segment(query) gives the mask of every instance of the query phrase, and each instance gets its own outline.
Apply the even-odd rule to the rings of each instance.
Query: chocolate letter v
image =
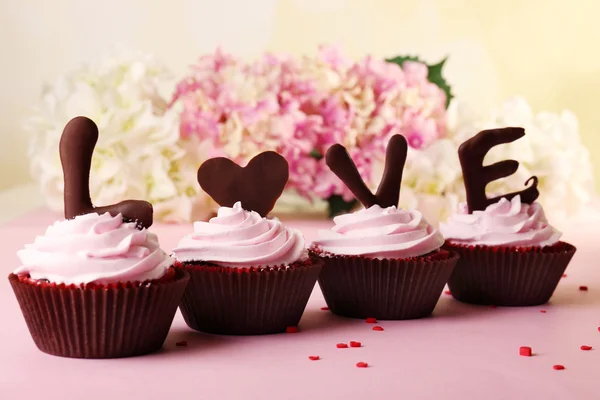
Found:
[[[346,149],[340,144],[336,144],[330,147],[326,154],[326,162],[329,167],[344,183],[366,209],[376,204],[383,208],[398,205],[399,197],[404,165],[406,161],[407,153],[407,143],[405,138],[401,135],[394,135],[390,140],[387,146],[384,173],[376,194],[373,194],[366,185]]]

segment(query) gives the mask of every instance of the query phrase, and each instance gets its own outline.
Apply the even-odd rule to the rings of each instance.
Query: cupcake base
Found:
[[[166,277],[155,281],[105,285],[90,285],[80,286],[37,282],[11,273],[9,280],[19,304],[31,335],[36,345],[42,352],[58,356],[76,358],[118,358],[142,355],[158,350],[164,343],[189,277],[184,271],[171,270]]]
[[[574,246],[563,242],[541,248],[508,248],[481,246],[470,246],[458,245],[447,242],[443,247],[459,254],[460,258],[448,284],[453,297],[459,301],[472,304],[506,306],[534,306],[548,302],[558,284],[560,279],[576,250]]]
[[[431,255],[406,259],[372,259],[356,256],[339,256],[312,252],[323,260],[324,266],[318,281],[328,306],[332,313],[342,316],[361,319],[373,317],[382,320],[403,320],[420,318],[428,316],[433,312],[445,285],[454,268],[458,258],[457,254],[442,250]]]
[[[190,328],[203,332],[230,335],[252,335],[282,333],[289,327],[298,325],[322,267],[322,263],[317,260],[308,260],[307,262],[294,264],[288,267],[269,267],[237,268],[221,267],[206,263],[176,263],[174,268],[187,271],[192,278],[185,292],[180,306],[184,319]]]

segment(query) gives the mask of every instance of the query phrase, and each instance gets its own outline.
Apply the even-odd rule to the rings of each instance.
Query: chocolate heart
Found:
[[[277,200],[281,195],[287,182],[289,174],[288,162],[278,153],[271,151],[266,151],[252,158],[246,167],[241,167],[232,161],[224,157],[209,159],[201,165],[198,171],[198,181],[202,189],[207,193],[221,206],[231,207],[239,200],[245,210],[254,211],[265,217],[273,208]]]

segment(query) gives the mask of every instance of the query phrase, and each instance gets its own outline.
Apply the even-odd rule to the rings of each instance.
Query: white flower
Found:
[[[490,185],[488,190],[499,193],[506,193],[510,191],[523,190],[525,181],[534,174],[539,178],[540,201],[552,218],[563,219],[575,213],[586,203],[592,199],[594,192],[593,172],[588,151],[581,141],[578,122],[576,116],[567,110],[559,114],[545,112],[535,114],[523,98],[515,98],[506,102],[485,118],[472,119],[467,116],[458,120],[454,130],[458,139],[470,134],[466,131],[471,129],[471,135],[479,130],[496,127],[519,126],[525,128],[526,136],[510,144],[498,146],[491,150],[484,162],[491,163],[505,159],[515,159],[522,165],[514,175]]]
[[[525,127],[526,136],[512,143],[496,146],[486,156],[485,165],[507,159],[520,161],[520,169],[509,177],[490,183],[487,189],[488,195],[503,194],[524,189],[524,183],[533,174],[539,178],[540,201],[552,219],[560,221],[574,214],[592,199],[594,191],[592,167],[588,151],[581,141],[577,119],[570,111],[564,111],[559,114],[544,112],[535,114],[523,98],[514,98],[504,103],[487,114],[474,113],[463,103],[454,102],[448,111],[448,138],[436,141],[426,149],[409,152],[405,170],[403,184],[412,190],[412,194],[422,208],[431,196],[440,196],[448,200],[448,205],[453,204],[452,213],[458,201],[465,201],[465,194],[457,152],[458,146],[481,130],[511,126]],[[447,215],[442,215],[443,208],[437,207],[440,211],[437,219],[444,220]]]
[[[485,158],[485,165],[507,159],[520,161],[520,169],[509,177],[490,183],[487,189],[489,196],[523,190],[525,181],[534,174],[539,178],[539,200],[552,220],[561,222],[578,211],[592,199],[594,193],[592,168],[588,151],[581,142],[577,119],[570,111],[564,111],[559,114],[544,112],[535,114],[523,98],[513,98],[486,114],[475,113],[463,103],[453,102],[448,112],[448,136],[434,142],[426,148],[419,150],[410,148],[404,171],[399,205],[405,208],[419,208],[430,222],[435,223],[444,220],[455,211],[459,202],[465,200],[465,191],[457,153],[459,145],[484,129],[518,126],[525,128],[526,135],[515,142],[494,147]],[[375,160],[373,167],[374,181],[378,182],[381,176],[384,159]]]
[[[152,202],[156,210],[155,219],[176,222],[190,221],[195,211],[194,206],[201,209],[208,204],[206,197],[200,190],[196,180],[197,167],[205,158],[198,143],[179,141],[179,111],[175,108],[167,110],[166,103],[160,93],[161,85],[168,85],[172,82],[165,69],[150,56],[141,54],[134,54],[129,56],[103,59],[97,66],[81,68],[61,77],[44,91],[41,105],[34,116],[27,121],[27,128],[32,134],[29,152],[32,174],[40,184],[42,193],[51,209],[61,210],[63,205],[63,178],[58,152],[60,138],[65,124],[73,117],[84,114],[98,124],[100,135],[93,156],[90,183],[91,198],[96,205],[110,204],[126,199],[142,199]]]

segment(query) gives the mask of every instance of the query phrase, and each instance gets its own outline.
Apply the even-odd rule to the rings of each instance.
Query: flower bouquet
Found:
[[[523,98],[515,98],[486,113],[474,113],[462,99],[454,99],[449,85],[442,75],[445,60],[430,66],[415,57],[397,57],[386,60],[368,56],[356,61],[345,58],[336,48],[324,47],[313,58],[268,53],[250,63],[220,50],[200,57],[187,74],[176,83],[163,67],[151,57],[139,54],[110,58],[91,68],[85,67],[63,77],[45,91],[42,106],[28,124],[32,137],[30,156],[32,170],[50,206],[57,209],[62,203],[62,177],[56,151],[62,126],[73,116],[84,114],[95,120],[103,132],[93,163],[90,180],[92,196],[102,203],[111,203],[126,198],[143,198],[153,203],[156,209],[155,219],[173,222],[187,222],[212,213],[216,205],[194,185],[197,167],[209,157],[225,156],[242,165],[263,150],[276,150],[288,160],[291,171],[286,193],[306,199],[305,204],[325,201],[330,217],[351,209],[358,204],[339,179],[325,167],[323,156],[330,145],[341,142],[348,150],[368,186],[374,186],[379,181],[383,168],[384,150],[390,137],[398,133],[407,137],[409,151],[404,173],[401,206],[420,208],[431,221],[443,220],[464,198],[464,186],[456,153],[459,144],[482,129],[513,125],[523,126],[529,134],[519,142],[518,157],[510,156],[517,149],[509,144],[491,152],[486,163],[508,158],[522,159],[521,169],[509,178],[494,182],[487,190],[503,193],[520,189],[528,176],[535,175],[540,179],[541,202],[555,215],[571,215],[593,196],[593,178],[589,154],[581,141],[576,117],[567,111],[560,114],[534,113]],[[160,91],[171,87],[171,99]]]

